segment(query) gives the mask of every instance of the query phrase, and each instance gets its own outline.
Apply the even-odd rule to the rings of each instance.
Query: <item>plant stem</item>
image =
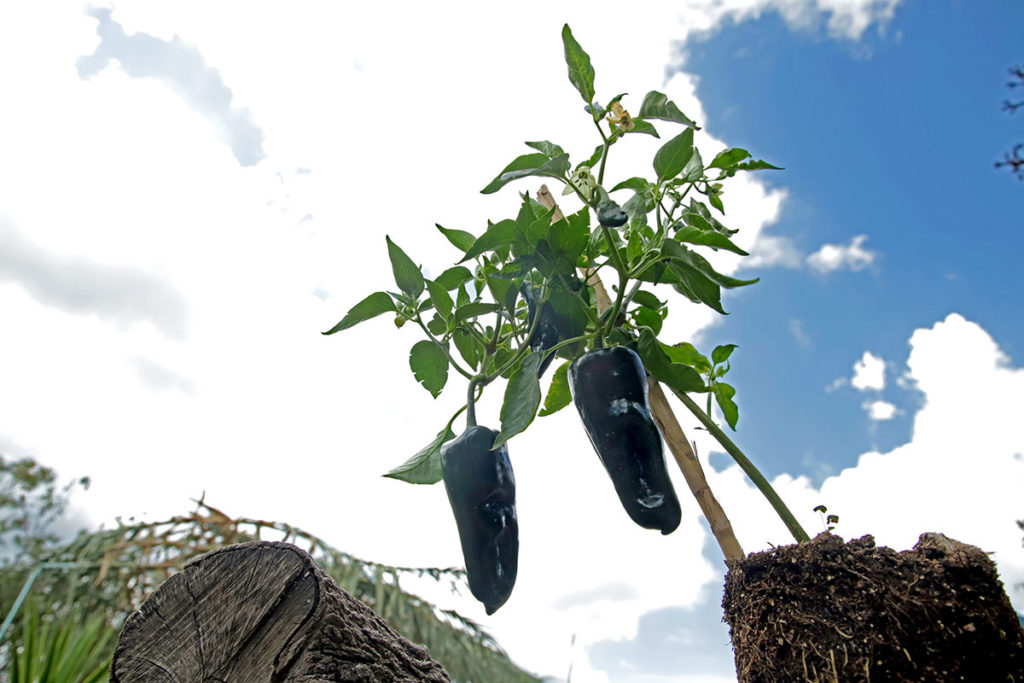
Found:
[[[808,535],[768,481],[745,455],[717,425],[685,392],[681,392],[673,388],[672,391],[708,430],[733,458],[767,499],[789,530],[797,542],[806,542],[810,540]]]
[[[600,125],[600,119],[594,116],[594,123],[603,141],[603,146],[601,160],[599,169],[598,180],[599,185],[603,185],[603,179],[606,162],[610,145],[609,138],[604,133]]]
[[[480,375],[470,380],[468,387],[467,394],[466,412],[467,414],[467,430],[476,426],[475,401],[476,401],[475,392]]]
[[[498,377],[521,360],[528,352],[533,352],[528,344],[524,343],[504,366],[493,373],[484,377],[481,384],[486,385]],[[541,315],[540,310],[547,298],[547,283],[542,284],[540,296],[537,299],[537,312],[525,336],[526,341],[530,338],[538,326]]]
[[[625,287],[628,283],[628,274],[625,263],[623,262],[612,238],[610,230],[607,226],[601,224],[601,228],[602,232],[611,252],[614,265],[619,274],[619,281],[617,295],[608,319],[607,330],[601,333],[602,337],[613,329],[616,320],[619,314],[624,296]]]

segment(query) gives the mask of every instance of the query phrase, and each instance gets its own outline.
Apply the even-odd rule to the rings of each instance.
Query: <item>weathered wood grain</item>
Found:
[[[115,683],[184,683],[199,682],[248,683],[297,683],[357,681],[449,681],[444,669],[430,657],[426,649],[404,639],[370,609],[342,589],[303,551],[287,543],[256,542],[231,546],[196,558],[180,573],[171,577],[127,620],[113,658],[111,680]]]

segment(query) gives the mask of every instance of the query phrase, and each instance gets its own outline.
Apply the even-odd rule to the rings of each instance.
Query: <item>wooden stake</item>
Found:
[[[744,559],[745,555],[734,534],[730,521],[708,485],[704,472],[683,431],[658,381],[651,377],[649,381],[649,395],[652,413],[670,450],[711,528],[712,533],[719,545],[727,561]],[[586,283],[594,288],[600,314],[613,304],[596,271],[580,272]],[[553,220],[558,221],[564,217],[546,185],[542,185],[537,194],[538,201],[550,210],[554,208]]]

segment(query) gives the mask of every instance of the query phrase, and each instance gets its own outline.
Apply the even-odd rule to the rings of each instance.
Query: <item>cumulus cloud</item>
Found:
[[[799,268],[803,262],[803,257],[793,242],[788,237],[761,234],[750,251],[750,255],[743,261],[743,268],[772,267]]]
[[[853,367],[853,374],[849,383],[855,388],[862,391],[871,390],[882,390],[885,386],[885,363],[881,358],[873,355],[869,351],[865,351],[861,359],[856,362]]]
[[[105,69],[111,60],[116,60],[126,74],[134,78],[153,77],[166,84],[185,102],[209,120],[221,140],[230,147],[238,162],[244,166],[255,165],[265,156],[262,149],[263,133],[255,124],[248,109],[232,106],[233,95],[217,70],[207,65],[201,53],[195,48],[184,43],[176,36],[170,42],[142,32],[128,35],[120,24],[112,19],[112,10],[105,8],[90,8],[87,13],[98,20],[97,32],[101,40],[93,53],[77,60],[78,75],[85,80]]]
[[[711,33],[730,21],[738,23],[745,20],[756,19],[766,12],[775,11],[795,30],[816,30],[823,26],[831,37],[852,41],[860,40],[866,30],[874,24],[881,30],[894,16],[902,0],[685,0],[682,5],[683,9],[690,17],[690,25],[703,33]]]
[[[830,244],[823,245],[819,250],[807,257],[806,262],[812,269],[824,274],[845,268],[854,271],[860,271],[870,266],[874,263],[877,253],[863,247],[864,242],[868,239],[866,235],[856,235],[848,245]]]
[[[789,329],[797,344],[802,348],[808,348],[812,346],[813,341],[804,329],[802,321],[799,319],[794,318],[789,320]]]
[[[883,400],[866,401],[862,407],[867,411],[869,418],[876,421],[883,421],[891,419],[896,416],[900,412],[895,405]]]
[[[0,283],[7,282],[16,284],[40,303],[69,312],[84,315],[92,314],[120,325],[148,321],[171,338],[182,338],[186,331],[188,306],[182,295],[171,286],[146,272],[129,266],[102,264],[86,259],[54,254],[25,239],[10,223],[0,219]]]
[[[190,379],[175,371],[151,359],[139,356],[134,359],[133,364],[138,374],[139,379],[142,384],[152,389],[160,391],[168,390],[179,391],[190,396],[195,394],[195,388],[193,383]]]

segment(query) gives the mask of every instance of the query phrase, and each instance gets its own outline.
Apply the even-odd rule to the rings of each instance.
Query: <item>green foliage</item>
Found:
[[[89,479],[85,476],[59,489],[55,471],[38,463],[31,458],[7,459],[0,452],[0,568],[24,561],[38,560],[60,538],[53,530],[54,523],[64,515],[70,494],[76,487],[89,488]]]
[[[200,500],[194,512],[159,522],[121,523],[116,527],[82,535],[66,546],[49,550],[45,561],[70,563],[73,568],[40,572],[23,609],[21,624],[0,653],[0,666],[7,658],[18,665],[18,681],[104,681],[119,628],[127,614],[138,609],[144,599],[192,558],[228,545],[262,539],[288,542],[302,547],[343,588],[378,612],[391,626],[411,640],[425,645],[456,681],[535,681],[539,680],[515,666],[490,635],[477,624],[454,611],[440,609],[400,586],[403,579],[426,576],[462,592],[468,592],[464,571],[457,569],[395,567],[363,560],[339,550],[314,535],[285,523],[232,517]],[[32,564],[16,564],[0,569],[4,588],[0,604],[10,606],[31,570]],[[46,662],[60,676],[38,677]]]
[[[593,152],[574,165],[570,151],[548,140],[525,142],[530,151],[513,159],[481,191],[487,195],[525,178],[553,179],[583,203],[583,208],[564,219],[553,204],[523,193],[517,215],[490,222],[478,232],[436,226],[460,254],[455,264],[432,282],[390,238],[385,239],[399,293],[375,293],[354,306],[327,335],[387,312],[396,312],[398,324],[413,321],[426,337],[411,348],[410,367],[416,380],[436,398],[448,386],[450,369],[467,380],[467,426],[476,424],[475,402],[490,383],[506,379],[496,448],[528,428],[537,415],[551,415],[571,402],[565,364],[555,371],[545,394],[537,373],[549,353],[570,360],[605,343],[634,346],[651,374],[677,392],[707,392],[709,411],[713,397],[733,430],[739,420],[734,387],[723,381],[734,345],[717,347],[709,360],[686,341],[659,339],[671,306],[661,293],[670,288],[687,300],[725,314],[721,291],[756,283],[719,273],[700,251],[746,253],[731,240],[736,231],[723,225],[725,182],[739,172],[775,168],[739,148],[724,149],[705,165],[693,141],[697,125],[660,91],[646,93],[635,118],[629,113],[625,92],[598,103],[593,62],[566,24],[561,35],[569,81],[584,100],[589,125],[595,126],[601,140]],[[683,127],[660,146],[652,158],[653,177],[632,177],[605,184],[610,150],[632,132],[662,137],[654,123]],[[415,484],[440,480],[439,448],[457,432],[450,421],[428,445],[385,475]],[[557,344],[540,347],[533,343],[538,317],[531,318],[520,293],[528,287],[535,307],[549,306],[557,320]],[[595,273],[611,286],[615,298],[609,310],[599,310],[590,275]]]
[[[23,636],[20,646],[11,654],[10,669],[10,683],[97,683],[108,680],[111,659],[118,632],[102,615],[86,617],[74,612],[62,618],[43,618],[31,607],[24,612],[21,632]]]

